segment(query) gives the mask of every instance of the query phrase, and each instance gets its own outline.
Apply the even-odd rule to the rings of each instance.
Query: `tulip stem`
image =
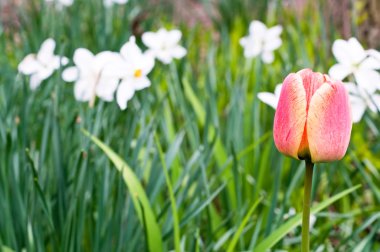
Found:
[[[306,171],[305,175],[304,194],[303,210],[302,229],[302,252],[309,252],[310,243],[309,238],[309,229],[310,215],[311,195],[312,183],[313,169],[314,165],[310,160],[306,160]]]

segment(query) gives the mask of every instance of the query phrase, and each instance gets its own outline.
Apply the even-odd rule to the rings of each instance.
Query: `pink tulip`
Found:
[[[348,94],[342,83],[331,79],[326,75],[308,69],[304,69],[296,73],[289,74],[284,80],[274,120],[274,141],[279,151],[286,155],[303,160],[309,160],[313,163],[320,162],[327,162],[341,159],[345,154],[349,143],[352,125],[352,120]]]

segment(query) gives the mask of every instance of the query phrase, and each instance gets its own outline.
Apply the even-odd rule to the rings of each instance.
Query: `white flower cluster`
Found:
[[[152,70],[154,66],[154,59],[156,58],[165,64],[169,63],[174,59],[185,57],[187,50],[178,44],[181,38],[182,34],[179,30],[173,30],[169,31],[161,29],[157,32],[145,32],[142,37],[143,42],[149,49],[143,53],[136,43],[134,36],[130,37],[129,41],[123,45],[119,53],[108,51],[104,51],[95,55],[87,49],[83,48],[79,48],[75,50],[73,58],[74,66],[66,68],[62,73],[63,80],[67,82],[75,82],[74,91],[74,96],[78,101],[89,102],[91,107],[94,103],[97,96],[104,101],[113,101],[116,92],[116,100],[120,108],[123,110],[127,108],[127,102],[132,98],[136,91],[149,87],[151,83],[147,76]],[[49,37],[42,45],[38,53],[29,55],[24,58],[18,67],[19,72],[25,75],[30,75],[30,87],[34,90],[46,79],[52,75],[54,71],[68,64],[68,58],[54,55],[55,41]]]
[[[363,48],[356,38],[351,38],[347,41],[339,39],[333,43],[332,51],[338,63],[332,66],[329,71],[329,75],[334,79],[343,80],[349,77],[350,82],[344,82],[350,96],[350,101],[352,109],[353,123],[361,122],[360,121],[367,108],[374,112],[380,111],[380,94],[376,91],[380,91],[380,73],[376,70],[380,70],[380,52],[373,49],[365,50]],[[282,85],[278,84],[275,89],[274,93],[266,92],[259,92],[258,97],[261,101],[276,109],[280,95]]]
[[[353,122],[359,122],[361,119],[367,108],[374,112],[380,111],[380,95],[375,91],[380,90],[380,74],[376,71],[380,69],[380,53],[374,49],[368,50],[364,50],[362,46],[356,38],[351,38],[347,41],[339,39],[333,43],[332,51],[338,63],[332,66],[329,71],[329,75],[334,79],[343,80],[350,76],[346,85],[348,91],[349,91],[353,117]]]
[[[38,53],[36,54],[29,54],[22,60],[18,66],[18,71],[26,75],[30,75],[30,86],[32,90],[36,89],[40,85],[42,81],[50,77],[55,70],[59,69],[59,67],[68,64],[68,59],[65,57],[61,57],[53,54],[56,46],[55,40],[49,38],[43,42]]]
[[[64,7],[68,7],[72,5],[74,2],[74,0],[45,0],[46,3],[51,4],[55,4],[56,8],[59,10],[60,10]],[[125,4],[129,1],[127,0],[103,0],[103,4],[107,9],[115,4],[119,4],[120,5]]]
[[[249,35],[240,39],[240,43],[244,50],[244,56],[247,58],[252,58],[260,56],[263,62],[268,64],[274,62],[274,56],[273,51],[277,49],[281,46],[282,42],[280,36],[282,32],[282,28],[279,24],[271,28],[267,28],[267,26],[259,21],[255,20],[250,23],[249,30]]]

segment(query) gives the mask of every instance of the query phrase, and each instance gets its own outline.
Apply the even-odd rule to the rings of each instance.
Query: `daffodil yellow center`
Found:
[[[134,76],[135,77],[137,78],[142,76],[142,70],[141,69],[137,69],[136,71],[135,69]]]

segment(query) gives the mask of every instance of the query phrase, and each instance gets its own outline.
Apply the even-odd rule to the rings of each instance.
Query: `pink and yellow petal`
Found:
[[[316,91],[311,100],[308,113],[307,126],[307,131],[309,146],[312,162],[327,162],[342,159],[348,147],[352,126],[351,111],[348,94],[346,90],[341,82],[326,82]]]
[[[303,69],[296,73],[298,74],[302,77],[303,83],[304,88],[306,93],[307,109],[308,110],[311,98],[316,91],[316,90],[320,88],[323,83],[325,82],[325,78],[323,74],[317,72],[313,72],[311,69]]]
[[[298,150],[301,142],[307,115],[306,112],[306,95],[301,76],[293,73],[288,75],[284,81],[282,88],[280,97],[274,120],[274,129],[273,131],[275,144],[279,151],[287,155],[298,159]]]

